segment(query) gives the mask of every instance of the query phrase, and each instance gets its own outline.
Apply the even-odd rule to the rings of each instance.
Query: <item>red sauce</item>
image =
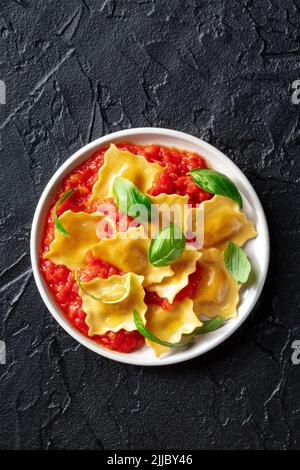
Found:
[[[69,176],[65,178],[53,204],[49,211],[45,227],[41,250],[40,267],[50,291],[66,317],[83,335],[88,336],[88,328],[85,322],[86,315],[82,308],[82,302],[78,292],[78,287],[71,272],[64,266],[59,266],[43,258],[54,238],[54,224],[52,216],[52,210],[55,203],[66,190],[73,188],[75,192],[57,209],[58,217],[66,210],[91,212],[95,209],[86,204],[91,194],[93,186],[97,179],[98,170],[103,163],[103,157],[107,147],[93,154],[89,160],[75,169]],[[212,197],[210,193],[205,192],[194,183],[191,177],[185,173],[193,168],[206,167],[204,159],[197,154],[172,148],[155,145],[141,146],[129,143],[122,143],[117,146],[122,149],[126,149],[136,155],[142,155],[150,162],[156,162],[165,168],[164,172],[158,176],[149,193],[156,196],[161,193],[185,195],[189,195],[189,203],[195,205]],[[119,352],[128,353],[141,348],[144,344],[144,337],[140,335],[138,331],[128,332],[121,330],[117,333],[109,332],[101,336],[94,335],[92,339],[104,346]],[[87,258],[87,267],[79,273],[81,281],[89,281],[96,277],[107,278],[114,274],[122,274],[117,268],[89,254]],[[201,277],[201,269],[199,265],[196,270],[189,278],[189,284],[176,296],[175,300],[179,301],[192,295]],[[157,304],[168,311],[172,306],[167,299],[160,298],[156,293],[146,292],[145,300],[146,304]],[[117,220],[120,230],[126,230],[129,219],[125,215],[118,214]],[[113,200],[103,202],[103,206],[109,211],[113,204]]]

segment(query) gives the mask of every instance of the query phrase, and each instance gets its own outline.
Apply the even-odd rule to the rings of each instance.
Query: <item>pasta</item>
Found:
[[[194,312],[192,299],[185,299],[181,302],[177,302],[174,306],[172,310],[166,312],[159,306],[149,306],[145,316],[147,329],[162,340],[172,343],[176,343],[180,341],[183,335],[192,333],[195,328],[203,325]],[[164,353],[168,352],[169,348],[147,339],[146,342],[154,351],[157,357]]]
[[[224,251],[229,241],[239,246],[229,245],[233,253],[248,240],[256,236],[255,226],[235,201],[225,196],[209,194],[194,184],[188,171],[192,165],[198,164],[196,171],[206,167],[204,160],[195,154],[159,146],[140,146],[128,144],[110,145],[108,150],[100,151],[72,173],[64,182],[65,195],[56,197],[54,215],[47,220],[41,252],[41,269],[50,290],[64,314],[75,327],[98,343],[115,350],[128,353],[139,349],[146,342],[157,358],[185,342],[186,335],[192,335],[194,330],[202,325],[202,320],[219,316],[227,320],[236,317],[241,285],[236,281],[227,259],[224,263]],[[127,210],[127,190],[132,205],[139,200],[146,201],[146,216],[141,220]],[[57,219],[55,210],[62,200],[64,205],[61,209],[62,215]],[[116,176],[121,176],[117,185],[113,186]],[[111,208],[116,214],[116,220],[111,216]],[[164,231],[171,240],[164,241]],[[139,323],[134,313],[138,313]]]
[[[129,273],[122,276],[118,275],[114,275],[106,279],[97,278],[90,281],[80,283],[85,290],[79,289],[79,293],[82,299],[83,308],[86,313],[86,323],[89,328],[88,336],[98,335],[102,335],[108,331],[118,331],[121,329],[128,331],[132,331],[136,329],[133,319],[132,313],[133,309],[138,310],[143,319],[147,308],[144,299],[145,292],[142,286],[143,278],[132,273]],[[97,300],[96,297],[106,300],[111,303],[107,303]]]
[[[222,316],[227,319],[236,317],[237,313],[236,309],[239,301],[239,294],[240,286],[231,276],[225,268],[223,252],[215,248],[211,248],[203,251],[202,257],[199,263],[203,269],[203,275],[193,298],[195,311],[199,315],[203,315],[210,317]]]
[[[110,148],[105,152],[103,165],[98,172],[98,178],[93,187],[91,199],[90,197],[89,202],[91,204],[98,200],[104,199],[112,196],[112,192],[113,182],[116,176],[121,176],[133,182],[141,191],[146,192],[152,185],[156,174],[162,171],[162,167],[155,163],[148,163],[146,159],[142,156],[134,155],[127,151],[119,150],[115,145],[111,144]]]
[[[59,220],[69,233],[69,237],[66,237],[55,228],[55,237],[52,243],[51,243],[49,251],[44,254],[44,257],[59,265],[65,265],[68,269],[73,270],[81,269],[84,266],[87,253],[93,245],[100,241],[96,233],[96,226],[103,217],[102,215],[96,214],[92,214],[84,212],[73,212],[68,210],[59,217]]]

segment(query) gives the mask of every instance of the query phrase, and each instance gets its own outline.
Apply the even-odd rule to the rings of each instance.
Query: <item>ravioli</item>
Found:
[[[193,298],[194,303],[194,307],[196,314],[211,317],[222,316],[227,319],[236,317],[237,313],[236,309],[239,301],[239,291],[241,286],[231,277],[226,268],[224,262],[224,252],[216,248],[211,248],[203,251],[203,255],[199,263],[203,269],[202,275]]]
[[[145,287],[155,283],[160,283],[166,277],[172,276],[173,272],[170,266],[158,267],[153,266],[149,261],[148,255],[150,239],[146,237],[142,226],[138,227],[130,227],[127,232],[118,233],[116,238],[111,238],[103,239],[93,247],[92,252],[96,257],[113,265],[124,272],[132,272],[138,275],[144,276],[144,280],[143,284]]]
[[[201,326],[202,322],[198,318],[194,312],[192,300],[186,298],[180,302],[176,302],[172,310],[167,311],[156,305],[150,305],[145,315],[146,321],[146,328],[152,333],[160,339],[172,343],[176,343],[180,341],[183,334],[190,334],[197,327]],[[146,339],[146,343],[153,349],[156,356],[159,356],[171,349]]]
[[[147,288],[149,291],[156,292],[160,297],[165,298],[171,303],[173,303],[175,296],[188,284],[189,280],[189,275],[193,273],[196,269],[196,263],[202,255],[201,253],[195,250],[185,250],[180,258],[171,265],[171,267],[174,273],[171,277],[167,277],[160,282],[161,283],[151,285]]]
[[[153,210],[152,222],[148,226],[143,224],[146,230],[148,230],[147,234],[151,239],[159,231],[164,228],[171,223],[175,223],[184,233],[185,227],[185,221],[187,209],[188,201],[188,196],[183,196],[175,194],[170,194],[162,193],[156,196],[150,196],[151,202],[155,206]]]
[[[128,151],[124,151],[119,149],[112,143],[104,155],[104,162],[98,173],[98,178],[93,187],[91,199],[90,197],[89,202],[91,204],[98,200],[104,199],[112,196],[112,189],[114,180],[118,175],[129,180],[137,186],[144,193],[152,187],[155,175],[163,171],[163,169],[158,163],[150,163],[142,156],[135,155]]]
[[[67,210],[58,219],[67,232],[65,236],[55,228],[54,238],[49,248],[48,241],[53,232],[53,219],[47,220],[42,245],[41,270],[51,292],[69,321],[65,306],[68,302],[68,312],[72,312],[72,322],[81,332],[83,310],[89,335],[93,340],[119,352],[133,352],[142,346],[147,332],[134,322],[134,311],[138,312],[145,329],[158,338],[158,343],[146,338],[147,345],[151,347],[157,357],[164,353],[177,349],[159,344],[159,340],[174,344],[188,342],[193,331],[202,324],[202,317],[212,318],[219,316],[229,319],[236,317],[240,286],[227,270],[224,261],[224,250],[229,240],[241,246],[248,240],[256,236],[255,227],[235,202],[228,197],[208,194],[195,184],[191,194],[190,187],[190,177],[183,176],[182,170],[191,166],[205,166],[203,159],[195,154],[155,145],[139,146],[123,142],[121,150],[112,144],[106,152],[96,153],[82,166],[75,168],[66,181],[63,187],[79,183],[77,196],[69,200],[70,188],[60,197],[61,190],[56,196],[56,208],[62,203],[78,212]],[[170,223],[176,224],[186,236],[186,248],[180,256],[181,250],[176,244],[165,242],[156,247],[157,258],[171,261],[168,266],[156,267],[150,263],[149,250],[151,239]],[[154,208],[151,214],[157,217],[148,221],[131,218],[115,209],[129,196],[130,204],[143,198],[128,182],[132,182],[144,195],[149,197]],[[118,175],[128,180],[118,195],[119,201],[113,200],[113,182]],[[78,282],[76,270],[79,277],[85,275],[86,282]],[[146,154],[157,163],[151,163],[141,155]],[[119,269],[120,275],[110,275],[114,271],[113,266]],[[133,147],[140,155],[131,154]],[[107,331],[112,333],[100,339]],[[91,190],[90,185],[91,180],[95,182]],[[52,261],[55,265],[47,262],[44,258]],[[80,212],[83,206],[87,212]],[[167,310],[167,300],[171,304]],[[68,270],[74,273],[70,277]],[[63,281],[68,276],[68,283]]]
[[[97,224],[104,217],[96,213],[74,212],[68,210],[59,217],[59,220],[70,235],[66,237],[55,228],[55,240],[51,243],[49,251],[44,256],[44,258],[50,259],[53,263],[65,265],[69,270],[77,270],[82,268],[85,264],[85,260],[87,253],[93,245],[100,241],[96,233]]]
[[[82,307],[87,316],[85,321],[89,328],[88,332],[89,336],[98,335],[102,335],[108,331],[116,332],[122,329],[129,331],[137,330],[133,318],[133,310],[138,311],[142,319],[144,319],[147,307],[144,301],[144,297],[145,293],[142,284],[143,280],[143,276],[138,276],[132,273],[129,273],[122,276],[118,275],[113,275],[107,279],[97,278],[90,281],[81,283],[84,290],[79,288],[79,294],[82,299]],[[95,299],[92,296],[107,300],[110,303],[105,303]]]
[[[209,248],[213,246],[219,248],[225,248],[227,241],[229,240],[241,246],[248,240],[255,237],[257,234],[254,225],[240,209],[237,203],[228,197],[216,195],[210,200],[202,202],[204,210],[204,248]]]

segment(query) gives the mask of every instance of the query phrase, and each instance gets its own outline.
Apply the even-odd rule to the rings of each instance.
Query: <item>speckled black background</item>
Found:
[[[0,0],[0,77],[7,85],[7,104],[0,106],[0,280],[0,339],[7,341],[7,365],[0,365],[0,449],[277,449],[300,448],[300,367],[291,363],[293,341],[300,338],[299,315],[299,250],[300,106],[291,104],[292,82],[299,78],[300,0],[164,0]],[[153,369],[122,365],[97,356],[79,345],[58,326],[46,309],[37,291],[32,274],[29,255],[30,227],[36,203],[50,176],[75,150],[101,135],[125,128],[139,126],[159,126],[181,130],[202,138],[224,151],[247,175],[260,196],[269,222],[272,246],[272,261],[267,284],[257,309],[238,333],[215,351],[185,364]]]

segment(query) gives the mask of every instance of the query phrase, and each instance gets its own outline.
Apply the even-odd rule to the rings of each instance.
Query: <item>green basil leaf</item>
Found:
[[[221,316],[218,316],[212,319],[202,321],[203,325],[202,326],[195,329],[192,333],[192,335],[196,335],[195,336],[209,333],[218,329],[222,326],[223,326],[225,322],[225,318]]]
[[[148,196],[144,194],[130,181],[122,177],[119,176],[115,178],[113,185],[113,196],[116,204],[120,212],[124,213],[133,218],[135,218],[139,216],[141,220],[149,220],[151,216],[151,200]],[[147,216],[142,212],[140,212],[135,206],[140,205],[147,209]]]
[[[185,237],[176,224],[171,224],[159,232],[155,236],[150,242],[149,251],[149,259],[152,265],[159,267],[166,266],[181,256],[185,248],[186,244]]]
[[[74,190],[75,189],[70,189],[66,191],[65,191],[56,203],[53,210],[53,219],[56,227],[59,232],[62,233],[65,237],[69,238],[69,234],[65,228],[63,226],[59,220],[57,214],[57,210],[60,205],[68,198],[73,194]]]
[[[166,347],[171,348],[177,348],[187,346],[191,344],[191,341],[185,342],[172,343],[162,340],[161,340],[153,334],[146,328],[144,326],[139,315],[136,311],[137,310],[133,310],[134,321],[137,329],[140,333],[143,336],[151,341]]]
[[[197,168],[188,172],[192,177],[196,184],[207,192],[218,195],[226,196],[230,198],[236,202],[241,208],[243,204],[241,195],[235,184],[225,175],[219,172],[209,169]]]
[[[244,251],[244,250],[237,246],[236,244],[229,241],[224,252],[224,259],[225,265],[228,271],[235,280],[239,283],[244,283],[248,280],[251,270],[251,264]]]

